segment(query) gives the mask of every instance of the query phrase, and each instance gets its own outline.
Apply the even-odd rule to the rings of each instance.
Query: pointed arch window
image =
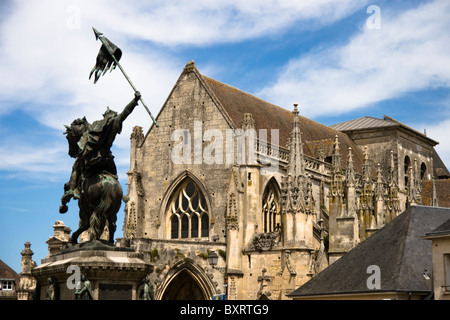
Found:
[[[405,156],[404,163],[404,177],[405,189],[408,185],[409,179],[408,172],[409,174],[409,169],[411,165],[411,161],[409,157],[410,156]]]
[[[277,231],[278,227],[280,224],[280,216],[279,218],[280,213],[279,194],[275,180],[271,180],[266,187],[263,196],[262,205],[262,209],[263,227],[264,233],[273,232]]]
[[[169,207],[171,229],[170,231],[171,239],[205,238],[209,237],[209,217],[207,208],[205,198],[197,185],[191,180],[191,179],[187,179],[180,184],[173,194]]]

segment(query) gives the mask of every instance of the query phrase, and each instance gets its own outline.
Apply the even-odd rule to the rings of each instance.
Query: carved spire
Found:
[[[370,174],[371,176],[370,168],[370,164],[368,154],[368,148],[369,147],[365,146],[364,151],[364,160],[362,170],[363,180],[366,181],[370,181],[371,179]]]
[[[309,179],[306,174],[304,163],[303,145],[301,135],[300,121],[298,116],[299,112],[297,108],[297,104],[294,104],[294,113],[293,128],[291,132],[289,161],[288,164],[287,176],[283,177],[282,190],[283,212],[289,212],[293,213],[300,212],[308,213],[312,212],[314,204],[314,199],[312,199],[312,193],[309,189],[311,186]]]
[[[293,124],[293,128],[291,132],[290,145],[290,154],[288,174],[295,177],[295,176],[304,175],[305,173],[304,167],[303,146],[301,134],[299,115],[299,112],[297,108],[298,104],[294,104],[294,112],[293,110],[294,117]]]
[[[384,186],[382,174],[382,171],[380,163],[378,163],[377,166],[377,178],[375,186],[375,195],[377,200],[383,199],[384,193]]]
[[[352,150],[350,146],[347,158],[346,180],[347,187],[354,187],[355,185],[355,175],[353,159]]]
[[[364,162],[362,168],[362,175],[363,173],[362,182],[362,187],[360,199],[360,221],[362,222],[361,226],[363,229],[361,230],[362,238],[365,238],[366,232],[369,236],[368,230],[373,229],[374,227],[374,199],[373,184],[370,175],[370,164],[368,156],[368,149],[366,145],[364,152]]]
[[[141,126],[134,126],[133,129],[132,133],[130,137],[131,140],[135,140],[136,141],[136,145],[139,146],[142,142],[144,138],[143,131],[143,130]]]
[[[433,179],[432,182],[432,194],[431,203],[430,205],[434,207],[439,207],[438,199],[437,196],[437,192],[435,183],[435,179]]]
[[[414,179],[415,197],[415,201],[417,204],[421,204],[422,203],[421,192],[421,183],[420,170],[418,167],[418,163],[416,158],[414,161]]]
[[[315,201],[312,194],[312,185],[310,177],[307,174],[305,168],[299,115],[297,104],[294,104],[293,118],[293,127],[291,132],[290,149],[287,174],[282,177],[282,186],[281,190],[282,198],[282,218],[283,242],[284,246],[303,247],[311,250],[314,248],[313,243],[314,238],[313,231],[313,214],[315,211]]]
[[[394,154],[391,150],[390,163],[390,173],[388,177],[388,181],[386,205],[386,222],[389,222],[393,219],[399,214],[400,210],[400,201],[398,195],[398,186],[396,172],[396,168],[394,158]]]
[[[407,205],[408,207],[417,203],[415,201],[416,197],[415,192],[416,191],[414,187],[415,183],[414,182],[414,178],[413,167],[410,165],[408,169],[408,174],[407,193]]]
[[[333,145],[332,162],[332,170],[331,174],[332,174],[331,180],[330,191],[330,195],[333,201],[334,200],[338,199],[342,200],[344,196],[344,177],[342,173],[341,160],[338,135],[335,136],[335,141]]]
[[[241,126],[243,130],[255,129],[255,124],[254,119],[252,113],[244,113],[241,122]]]

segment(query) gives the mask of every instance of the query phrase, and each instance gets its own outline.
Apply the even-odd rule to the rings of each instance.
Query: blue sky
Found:
[[[70,202],[68,214],[61,215],[58,211],[64,183],[68,180],[73,161],[67,154],[67,142],[63,134],[64,125],[84,115],[91,122],[99,119],[108,106],[119,112],[134,95],[119,70],[101,78],[96,85],[87,79],[101,44],[95,40],[91,27],[95,27],[123,50],[121,63],[139,90],[153,114],[157,114],[186,63],[193,59],[202,74],[244,90],[287,109],[292,109],[292,103],[299,103],[301,114],[328,125],[368,115],[376,117],[390,116],[420,131],[426,129],[428,136],[440,142],[437,149],[446,164],[450,162],[450,2],[445,0],[425,1],[380,1],[348,0],[258,1],[254,0],[190,1],[67,1],[63,0],[5,1],[0,2],[0,193],[0,258],[20,273],[20,253],[26,241],[31,241],[35,261],[39,263],[47,254],[46,240],[53,234],[52,226],[56,220],[62,220],[74,231],[78,226],[77,202]],[[126,121],[122,134],[116,139],[113,149],[119,171],[119,179],[126,192],[126,172],[129,167],[129,138],[133,126],[140,125],[147,131],[151,121],[141,105]],[[115,237],[121,237],[124,213],[122,208],[118,215],[119,226]],[[367,10],[373,4],[379,11]]]

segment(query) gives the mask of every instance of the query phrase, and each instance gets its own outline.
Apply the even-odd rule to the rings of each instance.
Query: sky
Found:
[[[88,78],[101,44],[94,38],[93,26],[123,50],[121,64],[141,94],[152,113],[156,116],[188,61],[194,60],[200,73],[250,93],[291,111],[293,103],[299,103],[300,114],[323,124],[330,125],[365,116],[382,117],[387,115],[419,131],[440,142],[436,149],[448,167],[450,160],[450,0],[415,1],[315,0],[220,0],[127,1],[109,0],[68,1],[64,0],[0,0],[0,258],[19,274],[21,254],[25,242],[29,241],[38,265],[48,254],[47,239],[53,235],[53,222],[61,220],[74,231],[78,226],[78,205],[73,199],[69,204],[69,211],[63,215],[58,212],[64,184],[70,175],[74,159],[69,158],[64,125],[84,116],[91,122],[101,119],[107,106],[119,112],[133,97],[133,91],[118,69],[104,76],[95,84]],[[152,121],[140,104],[126,120],[121,135],[117,136],[112,149],[119,172],[119,180],[126,194],[126,173],[129,168],[130,136],[133,126],[140,125],[146,133]],[[121,237],[124,215],[123,206],[118,214],[117,238]]]

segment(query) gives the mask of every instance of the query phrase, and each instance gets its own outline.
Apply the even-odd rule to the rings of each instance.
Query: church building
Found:
[[[116,245],[130,247],[143,254],[144,259],[155,266],[149,278],[154,285],[156,299],[217,299],[226,295],[227,299],[288,299],[286,296],[389,222],[413,204],[448,206],[448,199],[439,199],[440,194],[449,194],[438,189],[450,175],[434,148],[439,142],[387,116],[380,119],[365,117],[330,126],[325,126],[300,115],[301,108],[295,105],[289,110],[276,106],[254,96],[201,74],[192,60],[185,67],[156,118],[159,126],[152,125],[145,134],[140,127],[135,127],[131,136],[131,153],[123,236]],[[425,188],[429,195],[423,197]]]

